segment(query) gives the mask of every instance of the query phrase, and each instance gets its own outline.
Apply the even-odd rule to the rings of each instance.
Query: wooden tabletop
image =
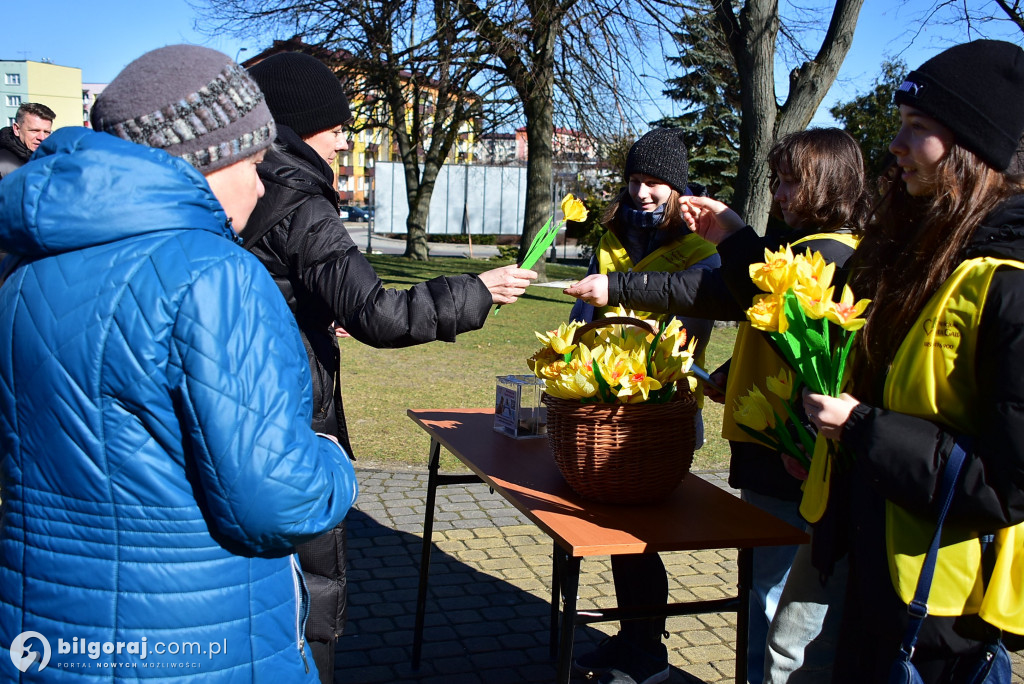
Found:
[[[546,438],[515,439],[493,430],[493,409],[408,410],[408,415],[431,436],[555,540],[571,556],[583,556],[784,545],[808,542],[808,535],[690,473],[667,500],[656,505],[626,506],[597,503],[583,498],[571,491],[556,467]]]

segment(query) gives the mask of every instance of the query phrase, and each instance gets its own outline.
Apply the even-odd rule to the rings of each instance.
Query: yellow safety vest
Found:
[[[717,253],[715,245],[693,233],[688,233],[680,239],[659,247],[634,265],[626,250],[613,232],[607,231],[601,239],[597,253],[598,272],[604,274],[615,272],[676,272],[685,270],[691,266]],[[660,319],[667,316],[635,311],[638,317],[644,319]],[[705,355],[703,350],[694,361],[699,367],[705,367]],[[699,407],[703,407],[703,392],[698,384],[696,392]],[[600,307],[595,312],[595,319],[610,311],[610,307]]]
[[[884,408],[937,422],[955,433],[970,435],[980,423],[979,411],[985,410],[976,388],[977,332],[991,281],[998,267],[1010,267],[1024,270],[1024,262],[984,257],[964,261],[930,299],[896,353],[884,387]],[[987,622],[1011,633],[1024,634],[1024,522],[995,533],[996,564],[987,589],[983,584],[979,532],[948,522],[943,527],[942,540],[928,602],[929,613],[942,616],[977,614]],[[908,603],[913,597],[927,550],[935,530],[936,519],[918,516],[887,500],[886,505],[886,537],[891,579],[900,598]]]
[[[760,443],[740,428],[733,417],[733,410],[739,398],[746,396],[751,387],[756,385],[771,403],[777,414],[786,415],[781,400],[766,389],[765,378],[778,375],[782,368],[788,367],[786,363],[777,353],[765,335],[752,327],[747,321],[738,325],[726,389],[725,409],[723,417],[722,437],[731,441]],[[850,234],[820,233],[806,236],[792,243],[791,248],[811,240],[832,239],[856,249],[859,239]]]

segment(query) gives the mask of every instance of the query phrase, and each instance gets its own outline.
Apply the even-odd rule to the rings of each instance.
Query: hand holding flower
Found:
[[[782,460],[784,468],[789,475],[800,481],[805,481],[808,477],[809,472],[797,459],[784,453],[779,455]]]
[[[608,303],[608,276],[605,274],[592,274],[564,289],[563,293],[581,300],[596,307],[605,307]]]
[[[842,393],[837,397],[814,393],[809,390],[805,389],[803,393],[803,402],[805,411],[808,417],[824,436],[837,441],[841,439],[842,431],[852,411],[860,402],[852,396],[846,393]]]
[[[531,280],[537,279],[537,272],[527,269],[519,268],[514,265],[508,265],[478,274],[480,278],[491,294],[493,304],[509,304],[515,302],[525,291]]]

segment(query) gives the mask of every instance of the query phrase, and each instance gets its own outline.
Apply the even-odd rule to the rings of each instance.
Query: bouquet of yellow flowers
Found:
[[[803,383],[816,393],[838,396],[854,334],[865,322],[861,315],[871,301],[866,299],[855,301],[852,290],[845,284],[840,301],[833,301],[835,264],[827,263],[818,252],[794,256],[790,245],[776,252],[765,250],[765,262],[749,266],[751,279],[765,294],[757,295],[746,314],[752,326],[766,332]]]
[[[861,316],[871,301],[866,299],[856,300],[848,285],[844,285],[841,298],[835,302],[833,281],[835,265],[826,262],[817,251],[795,256],[789,245],[775,252],[766,249],[764,262],[750,265],[750,278],[765,294],[756,295],[747,313],[751,325],[767,334],[796,375],[796,384],[803,384],[818,394],[839,395],[855,333],[866,322]],[[795,457],[809,469],[800,511],[810,523],[820,519],[827,501],[831,467],[837,448],[819,433],[813,441],[795,413],[795,402],[799,400],[793,381],[780,377],[766,379],[766,386],[781,399],[791,423],[787,424],[774,411],[765,396],[756,387],[738,402],[734,416],[738,424],[750,434],[777,450]]]
[[[665,403],[673,398],[679,381],[686,380],[692,390],[697,382],[690,373],[696,340],[687,341],[687,333],[678,320],[673,319],[660,325],[656,333],[651,322],[638,326],[629,322],[641,322],[630,312],[621,307],[596,324],[612,324],[605,327],[596,327],[576,321],[560,325],[558,329],[535,334],[544,346],[527,361],[530,369],[545,382],[546,392],[554,397],[586,403]]]

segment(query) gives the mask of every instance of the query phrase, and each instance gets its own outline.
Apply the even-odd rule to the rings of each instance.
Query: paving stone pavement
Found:
[[[411,657],[427,478],[425,470],[401,471],[357,468],[361,496],[348,518],[349,625],[338,643],[335,682],[347,684],[457,684],[552,683],[556,668],[548,649],[552,541],[549,537],[484,484],[438,487],[421,668],[412,670]],[[731,613],[669,618],[667,644],[672,669],[669,684],[733,681],[736,616]],[[672,602],[732,596],[737,578],[736,550],[662,553],[668,573]],[[614,607],[615,599],[608,557],[582,560],[578,608]],[[616,622],[577,627],[574,653],[584,652],[618,628]],[[729,491],[724,472],[694,472]],[[1024,684],[1024,658],[1014,653],[1014,684]]]

